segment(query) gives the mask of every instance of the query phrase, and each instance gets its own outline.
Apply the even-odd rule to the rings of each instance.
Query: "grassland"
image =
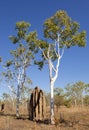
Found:
[[[15,114],[14,112],[8,111],[7,111],[3,113],[4,114],[0,113],[0,130],[89,130],[89,107],[85,108],[86,107],[80,108],[82,107],[74,108],[64,108],[62,107],[57,110],[55,108],[55,113],[56,125],[50,125],[49,120],[49,107],[47,110],[47,119],[44,121],[37,121],[39,122],[34,121],[30,121],[28,118],[28,114],[26,112],[25,114],[25,109],[24,109],[24,113],[21,113],[21,117],[20,119],[16,119]]]

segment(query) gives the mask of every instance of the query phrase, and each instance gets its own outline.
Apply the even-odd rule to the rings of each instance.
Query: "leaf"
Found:
[[[61,48],[65,46],[68,48],[70,48],[72,46],[78,45],[80,47],[84,47],[86,44],[86,32],[84,31],[79,32],[79,30],[80,26],[78,22],[72,20],[68,15],[66,11],[62,10],[58,11],[54,14],[55,15],[49,18],[45,21],[43,26],[44,28],[44,36],[45,38],[49,38],[54,41],[57,40],[58,36],[57,38],[58,35],[56,34],[60,34],[60,42],[59,40],[60,45],[59,47]]]
[[[16,44],[19,40],[17,37],[13,36],[9,36],[9,39],[13,42],[11,43]]]
[[[21,30],[27,31],[31,25],[30,24],[30,23],[24,21],[20,21],[16,23],[16,29],[20,31]]]
[[[43,68],[44,62],[42,61],[34,61],[34,64],[38,65],[39,69],[41,70]]]
[[[12,60],[6,62],[6,67],[10,67],[8,66],[12,65]]]

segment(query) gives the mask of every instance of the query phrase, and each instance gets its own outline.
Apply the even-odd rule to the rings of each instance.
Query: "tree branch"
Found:
[[[63,49],[62,48],[62,52],[60,58],[61,59],[63,57],[65,49],[65,45]]]
[[[8,84],[8,88],[12,91],[10,92],[14,92],[12,93],[16,95],[16,93],[13,87],[9,85]]]

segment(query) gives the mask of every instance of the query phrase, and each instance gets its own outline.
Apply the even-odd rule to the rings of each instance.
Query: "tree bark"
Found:
[[[84,105],[83,96],[82,98],[81,96],[82,108]]]
[[[19,104],[20,92],[20,86],[18,84],[17,89],[17,100],[16,104],[17,102],[16,107],[16,116],[18,119],[20,115],[19,114]]]
[[[49,60],[49,68],[50,76],[49,74],[50,78],[50,87],[51,91],[50,104],[50,116],[51,124],[55,124],[54,111],[54,84],[58,76],[58,71],[59,63],[59,59],[58,57],[58,62],[55,70],[53,67],[53,65],[50,59]],[[54,74],[55,73],[53,77],[53,70],[55,71]]]
[[[52,80],[50,83],[51,91],[50,104],[50,120],[51,124],[55,124],[54,113],[54,82]]]
[[[75,108],[77,106],[77,102],[75,98],[74,100],[74,102]]]

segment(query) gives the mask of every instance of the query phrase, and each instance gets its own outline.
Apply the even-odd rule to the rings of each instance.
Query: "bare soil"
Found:
[[[55,110],[55,116],[56,122],[55,120],[56,124],[54,125],[50,125],[49,120],[49,110],[48,112],[47,119],[44,121],[31,121],[28,119],[28,115],[26,114],[22,114],[20,119],[16,119],[15,114],[9,113],[0,113],[0,130],[89,130],[89,107],[87,108],[60,108],[57,110]]]

